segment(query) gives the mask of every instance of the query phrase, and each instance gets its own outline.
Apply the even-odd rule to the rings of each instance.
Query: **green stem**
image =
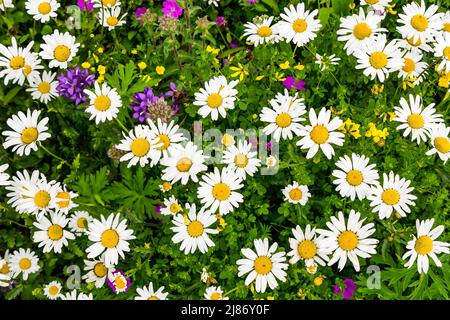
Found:
[[[40,142],[38,142],[39,146],[40,147],[50,155],[56,159],[60,160],[62,163],[67,164],[69,163],[64,159],[58,156],[49,150]]]
[[[238,289],[236,286],[235,288],[223,294],[223,297],[225,297],[229,296],[229,294],[237,290]]]
[[[121,128],[127,132],[129,131],[117,117],[115,119],[118,124],[119,124]]]
[[[11,224],[12,223],[13,223],[24,228],[25,228],[29,229],[30,228],[26,226],[17,222],[12,220],[7,219],[5,220],[0,220],[0,222],[5,223],[7,222]]]

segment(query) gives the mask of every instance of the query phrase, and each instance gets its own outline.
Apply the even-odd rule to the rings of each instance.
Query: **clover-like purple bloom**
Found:
[[[77,5],[79,6],[82,11],[89,10],[87,11],[92,11],[94,7],[94,2],[91,0],[77,0]]]
[[[171,16],[170,17],[176,18],[180,17],[183,13],[183,9],[179,6],[176,0],[165,0],[163,3],[162,12],[165,17]]]
[[[281,83],[289,90],[290,90],[293,88],[294,88],[298,91],[306,91],[305,84],[306,86],[306,82],[300,79],[299,81],[296,81],[296,78],[293,76],[287,76],[285,80]]]
[[[89,74],[88,69],[82,69],[78,66],[72,69],[69,69],[65,72],[61,73],[58,77],[59,84],[56,88],[60,96],[65,96],[65,97],[74,101],[76,105],[86,101],[86,95],[83,90],[88,86],[93,84],[95,80],[95,75]]]
[[[143,24],[143,20],[139,18],[147,12],[147,8],[143,7],[138,7],[136,10],[135,14],[135,18],[138,19],[139,24]]]
[[[135,94],[134,95],[133,97],[134,101],[130,103],[130,104],[134,111],[133,117],[134,119],[138,119],[141,123],[145,121],[147,117],[147,113],[149,105],[155,101],[157,97],[154,95],[153,91],[149,87],[145,87],[143,92],[139,92]]]
[[[347,278],[343,281],[345,285],[344,291],[342,291],[340,287],[337,285],[333,285],[333,292],[336,294],[341,294],[345,300],[346,300],[354,296],[354,291],[358,290],[357,289],[357,286],[352,279],[348,278]]]
[[[216,23],[218,26],[222,26],[226,25],[227,22],[223,16],[218,16],[216,19]]]

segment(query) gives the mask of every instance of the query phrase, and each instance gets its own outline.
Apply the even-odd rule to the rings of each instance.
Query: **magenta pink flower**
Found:
[[[163,3],[162,12],[166,18],[167,17],[170,16],[170,17],[177,18],[183,14],[183,10],[178,4],[176,0],[165,0]]]
[[[298,91],[306,91],[305,85],[307,83],[300,79],[301,80],[296,81],[296,78],[293,76],[289,76],[281,83],[289,90],[292,90],[290,89],[294,88]]]
[[[357,286],[352,279],[348,278],[347,278],[343,280],[345,287],[343,291],[341,289],[338,285],[333,285],[333,291],[335,294],[339,294],[342,295],[345,300],[346,300],[354,296],[354,291],[358,290],[357,289]]]
[[[77,0],[77,4],[80,8],[82,11],[89,10],[87,11],[92,11],[94,6],[94,2],[91,0]]]

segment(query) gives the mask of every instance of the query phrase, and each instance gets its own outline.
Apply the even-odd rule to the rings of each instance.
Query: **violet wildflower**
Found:
[[[176,18],[180,17],[183,13],[183,9],[179,6],[176,0],[165,0],[163,3],[162,12],[166,17],[170,16],[171,17]]]
[[[162,94],[156,96],[150,88],[145,87],[143,92],[136,93],[133,97],[134,101],[130,103],[130,104],[134,111],[133,118],[138,120],[142,123],[147,119],[155,120],[160,118],[162,122],[166,122],[172,118],[178,110],[177,106],[174,111],[170,105],[169,107]]]
[[[168,105],[163,96],[159,97],[157,97],[154,102],[150,103],[149,108],[148,106],[147,114],[148,118],[153,120],[154,121],[159,118],[164,123],[168,122],[171,119],[175,116],[176,112]]]
[[[293,88],[294,88],[298,91],[306,91],[305,85],[307,83],[302,80],[296,81],[296,78],[292,76],[287,76],[285,80],[281,83],[289,90],[290,90]]]
[[[230,48],[237,48],[238,46],[238,42],[235,38],[234,40],[232,40],[230,44]]]
[[[247,2],[251,5],[255,4],[259,2],[259,0],[247,0]]]
[[[148,107],[156,98],[152,91],[149,87],[145,87],[143,92],[139,92],[134,95],[133,98],[135,101],[131,102],[130,105],[133,109],[135,111],[133,115],[133,119],[138,119],[142,123],[146,120],[147,116],[147,111]]]
[[[143,24],[143,20],[141,18],[145,13],[146,15],[147,9],[148,8],[142,7],[138,7],[136,10],[135,14],[135,18],[138,19],[139,24]]]
[[[345,285],[344,291],[342,291],[340,287],[337,285],[333,285],[333,291],[335,294],[339,294],[342,295],[345,300],[346,300],[354,296],[354,291],[358,290],[357,289],[357,287],[353,280],[349,278],[347,278],[343,281]]]
[[[78,66],[72,69],[69,69],[65,72],[61,73],[58,77],[59,84],[56,88],[60,96],[64,96],[69,99],[74,100],[76,105],[86,101],[86,95],[83,90],[88,86],[93,84],[95,80],[95,75],[88,73],[88,69],[82,69]]]
[[[91,0],[77,0],[77,5],[79,6],[82,11],[89,10],[87,11],[92,11],[94,7],[94,2]]]
[[[167,97],[171,97],[172,105],[172,109],[176,112],[178,112],[179,108],[178,107],[180,103],[181,98],[182,98],[184,93],[183,91],[178,89],[175,83],[171,82],[170,83],[170,90],[165,93],[166,98]]]
[[[127,292],[131,285],[131,279],[125,275],[126,274],[119,270],[116,270],[111,273],[111,275],[107,276],[107,280],[108,284],[112,291],[116,293],[117,294],[123,292]]]
[[[271,151],[273,147],[273,145],[272,141],[268,141],[270,142],[266,143],[266,149],[269,151]]]
[[[227,22],[223,16],[220,16],[216,18],[216,24],[219,26],[224,26],[228,23]]]

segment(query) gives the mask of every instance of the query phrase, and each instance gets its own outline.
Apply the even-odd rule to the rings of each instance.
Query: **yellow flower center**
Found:
[[[184,157],[178,161],[176,166],[179,172],[185,172],[189,171],[193,164],[192,160],[190,158]]]
[[[414,71],[415,69],[415,64],[414,60],[413,60],[409,58],[405,58],[404,61],[404,65],[402,69],[403,71],[408,73]]]
[[[67,199],[67,201],[63,201],[57,202],[58,206],[61,208],[65,208],[69,206],[70,202],[70,194],[66,192],[60,192],[57,194],[57,198]]]
[[[38,8],[38,12],[42,15],[46,15],[51,12],[51,7],[50,3],[46,2],[43,2],[39,4]]]
[[[292,123],[292,119],[290,115],[287,113],[281,113],[277,115],[276,119],[276,123],[279,127],[284,128],[288,127]]]
[[[78,228],[85,229],[86,227],[86,218],[82,217],[80,217],[77,221],[77,226]]]
[[[56,60],[60,62],[64,62],[68,60],[70,56],[71,51],[70,50],[66,45],[58,45],[54,50],[54,56]]]
[[[349,184],[353,186],[358,186],[362,183],[363,179],[363,175],[362,175],[361,171],[357,170],[350,170],[347,174],[347,175],[346,179]]]
[[[424,119],[422,115],[418,114],[412,114],[408,116],[407,121],[410,127],[414,129],[419,129],[423,127],[424,123]]]
[[[442,30],[446,32],[450,32],[450,23],[444,23],[443,29]]]
[[[109,109],[111,105],[111,101],[109,97],[104,95],[100,95],[95,98],[94,105],[95,109],[101,112],[103,112]]]
[[[142,157],[146,155],[149,151],[151,146],[149,142],[146,139],[142,138],[136,138],[131,144],[131,150],[134,156],[138,157]]]
[[[212,192],[212,194],[214,198],[220,201],[223,201],[228,199],[231,193],[231,189],[230,188],[227,184],[223,183],[218,183],[213,187]]]
[[[104,264],[105,263],[100,262],[96,264],[95,265],[93,269],[94,273],[98,278],[102,278],[102,277],[106,276],[108,270]]]
[[[388,58],[387,55],[383,52],[379,52],[379,51],[371,54],[369,61],[372,67],[376,69],[380,69],[385,68],[388,62]]]
[[[19,262],[19,266],[21,270],[28,270],[31,266],[31,260],[27,258],[22,258]]]
[[[53,285],[51,287],[50,286],[48,290],[49,294],[49,295],[54,296],[58,294],[59,292],[59,288],[57,286]]]
[[[161,150],[166,150],[170,144],[170,140],[168,136],[164,134],[160,134],[159,136],[158,134],[159,142],[157,143],[162,143],[164,144],[157,148],[157,150],[163,151]]]
[[[117,25],[119,20],[115,17],[113,16],[111,16],[107,18],[107,21],[106,21],[109,26],[115,26]]]
[[[302,191],[300,189],[296,188],[289,191],[289,196],[291,200],[295,201],[299,201],[302,197]]]
[[[421,32],[426,30],[428,26],[428,22],[427,18],[423,15],[421,14],[417,14],[412,17],[410,23],[411,21],[411,26],[418,31]]]
[[[304,240],[298,244],[297,251],[301,258],[306,259],[311,259],[316,255],[317,251],[317,247],[313,241],[309,240]]]
[[[339,235],[338,239],[338,243],[341,249],[348,251],[350,251],[356,248],[358,244],[359,241],[357,235],[352,231],[344,231]]]
[[[272,269],[272,261],[266,256],[259,256],[259,257],[255,259],[254,264],[255,271],[259,274],[264,275],[268,274]]]
[[[176,203],[172,203],[169,208],[169,210],[173,213],[177,213],[180,209],[180,205]]]
[[[365,2],[371,5],[377,4],[379,1],[380,0],[365,0]]]
[[[162,185],[162,188],[167,191],[171,189],[171,185],[170,182],[166,182],[168,181],[164,182]]]
[[[222,105],[223,99],[221,95],[217,93],[214,93],[208,96],[207,103],[209,107],[215,109],[221,106]]]
[[[317,144],[323,144],[328,140],[329,136],[329,131],[322,125],[317,125],[311,130],[310,135],[311,139]]]
[[[257,33],[260,37],[268,37],[272,35],[272,31],[270,27],[266,26],[262,26],[258,28]]]
[[[249,161],[248,157],[244,154],[237,154],[234,159],[234,162],[237,167],[241,168],[245,168],[247,165]]]
[[[438,137],[434,139],[434,145],[437,150],[441,153],[445,154],[449,152],[450,150],[450,142],[448,138],[444,137]]]
[[[49,83],[44,81],[42,82],[38,85],[37,90],[42,94],[47,94],[50,90],[51,88]]]
[[[222,138],[222,144],[225,144],[223,145],[228,146],[234,143],[234,140],[232,136],[228,134],[224,134]]]
[[[49,238],[54,241],[60,240],[63,236],[63,229],[60,225],[56,224],[53,224],[48,228],[47,233]]]
[[[148,300],[159,300],[159,298],[155,296],[151,296],[146,299]]]
[[[382,194],[382,200],[385,204],[390,205],[395,205],[399,202],[400,198],[400,195],[398,191],[393,189],[386,189]]]
[[[22,142],[26,144],[29,144],[36,141],[38,137],[39,133],[37,129],[35,128],[26,128],[22,131],[21,138]]]
[[[202,235],[204,231],[204,227],[202,223],[197,220],[193,220],[195,221],[190,222],[188,226],[187,225],[187,230],[188,234],[192,237],[198,237]]]
[[[116,0],[102,0],[103,7],[104,6],[114,6],[116,4]]]
[[[431,252],[433,248],[433,243],[432,239],[428,236],[427,235],[423,235],[416,240],[415,245],[415,250],[418,254],[423,255],[425,255]]]
[[[123,278],[119,276],[115,278],[115,285],[117,289],[121,290],[125,288],[126,287],[126,283]]]
[[[362,40],[366,38],[371,36],[372,32],[372,30],[369,25],[365,22],[361,22],[361,23],[356,24],[353,30],[354,37],[355,36],[358,40]]]
[[[109,248],[115,248],[119,242],[119,237],[118,232],[112,229],[108,229],[104,231],[101,236],[101,242],[104,247]]]
[[[421,45],[422,44],[421,41],[420,36],[419,38],[415,43],[413,40],[414,38],[412,37],[407,39],[408,44],[412,45],[410,46],[414,46],[416,47]]]
[[[303,19],[296,19],[294,22],[292,27],[294,31],[298,33],[302,33],[306,30],[308,26],[307,22]]]
[[[14,56],[10,61],[10,67],[15,70],[17,70],[23,68],[25,63],[25,59],[23,57],[19,56]]]
[[[31,66],[27,65],[24,65],[23,70],[22,70],[25,76],[27,76],[31,73],[32,69]]]
[[[210,297],[211,300],[220,300],[221,298],[221,294],[218,292],[213,292]]]
[[[45,208],[48,206],[51,199],[51,198],[50,194],[47,191],[41,190],[37,192],[34,197],[34,202],[37,207],[41,209]]]
[[[443,51],[443,53],[444,57],[448,60],[450,60],[450,46],[447,46]]]
[[[0,273],[5,274],[9,273],[10,270],[9,265],[8,263],[4,263],[1,269],[0,268]]]

